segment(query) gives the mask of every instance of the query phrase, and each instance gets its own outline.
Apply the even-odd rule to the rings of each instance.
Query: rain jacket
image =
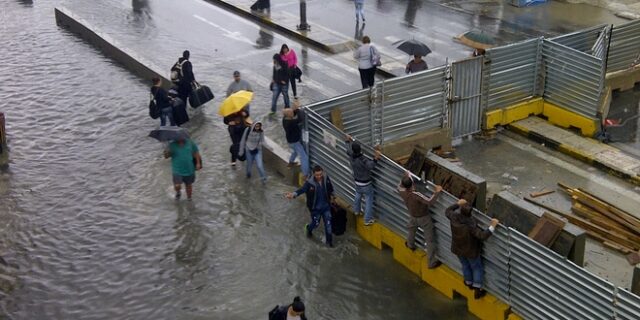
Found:
[[[446,209],[446,215],[450,222],[452,237],[451,252],[458,256],[470,259],[476,258],[481,254],[482,242],[491,236],[492,232],[489,230],[483,230],[477,225],[477,221],[471,215],[467,216],[461,213],[458,204],[455,204]]]
[[[283,117],[282,123],[285,133],[286,139],[288,143],[293,143],[300,142],[302,137],[302,130],[300,125],[303,120],[303,113],[299,109],[293,111],[295,116],[291,119],[287,119],[286,117]]]
[[[369,159],[362,154],[364,153],[360,153],[357,155],[355,155],[352,150],[352,141],[347,141],[346,151],[350,159],[353,175],[355,181],[361,184],[366,184],[372,182],[371,172],[375,167],[378,161]]]
[[[316,208],[320,201],[326,201],[327,207],[331,208],[330,207],[331,199],[334,190],[331,182],[326,172],[323,175],[322,186],[324,187],[326,199],[317,199],[315,189],[320,185],[315,179],[313,175],[306,181],[302,187],[294,192],[295,198],[303,193],[306,193],[306,203],[309,210],[312,211]]]
[[[278,55],[278,60],[277,58],[276,63],[273,67],[273,74],[272,78],[273,82],[279,85],[281,85],[284,83],[288,83],[289,79],[288,69],[286,64],[280,57],[280,55]]]
[[[255,123],[245,129],[244,133],[240,142],[240,148],[237,155],[241,156],[244,155],[246,148],[250,151],[261,150],[264,139],[264,131],[259,132],[253,131],[256,125],[261,123],[260,121],[256,121]]]

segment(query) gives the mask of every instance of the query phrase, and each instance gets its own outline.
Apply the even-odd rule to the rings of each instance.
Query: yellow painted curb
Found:
[[[593,156],[584,152],[584,151],[565,144],[560,144],[558,148],[559,151],[572,157],[582,161],[590,164],[594,162]]]
[[[382,235],[381,226],[378,222],[370,226],[364,226],[364,218],[359,214],[356,219],[356,229],[358,234],[365,240],[375,247],[380,250],[382,249]]]
[[[514,313],[510,313],[507,319],[508,320],[523,320],[525,319],[521,317]]]
[[[485,113],[485,128],[483,129],[492,129],[496,127],[498,125],[502,125],[503,111],[502,109],[496,109],[498,110],[493,110]]]
[[[491,129],[498,125],[506,125],[519,120],[525,119],[532,115],[538,115],[543,113],[544,109],[544,102],[542,98],[535,98],[506,108],[489,111],[485,113],[485,119],[486,129]]]
[[[598,128],[597,121],[561,108],[548,102],[544,102],[544,109],[543,113],[550,123],[564,128],[568,128],[572,127],[580,129],[583,136],[592,137],[596,134]]]

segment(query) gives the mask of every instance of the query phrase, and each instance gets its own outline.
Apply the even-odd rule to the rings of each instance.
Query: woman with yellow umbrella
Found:
[[[235,169],[237,160],[241,161],[245,161],[245,156],[239,156],[238,153],[242,136],[249,120],[249,112],[244,108],[252,100],[253,92],[241,90],[228,96],[222,103],[217,113],[224,117],[224,123],[228,125],[228,130],[232,143],[230,147],[231,159],[231,166]]]

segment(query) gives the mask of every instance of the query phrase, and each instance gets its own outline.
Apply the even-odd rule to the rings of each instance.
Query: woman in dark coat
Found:
[[[232,114],[228,116],[224,117],[224,123],[228,125],[228,130],[232,143],[230,147],[231,159],[231,166],[235,169],[237,160],[244,161],[245,157],[244,156],[240,157],[238,154],[241,140],[243,134],[246,127],[246,120],[249,115],[247,111],[243,109],[242,111]]]
[[[299,297],[295,297],[292,304],[285,306],[276,306],[269,314],[269,320],[286,320],[290,319],[301,320],[307,320],[304,314],[305,307],[304,304]]]

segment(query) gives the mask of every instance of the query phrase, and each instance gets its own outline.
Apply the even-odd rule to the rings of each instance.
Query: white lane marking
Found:
[[[222,31],[223,31],[223,36],[238,41],[246,43],[252,46],[256,43],[243,36],[240,32],[236,32],[229,30],[210,21],[198,15],[194,14],[193,17],[218,29]]]
[[[403,40],[395,36],[387,36],[385,37],[383,38],[391,43],[393,43],[401,40]]]
[[[310,61],[312,62],[307,63],[308,66],[321,72],[329,77],[342,82],[345,84],[350,85],[350,86],[355,84],[354,83],[351,78],[348,77],[329,68],[325,65],[319,62],[315,61]]]
[[[327,57],[323,59],[325,60],[325,61],[330,63],[341,68],[344,71],[357,75],[359,74],[355,67],[354,66],[350,66],[335,59],[330,57]]]

